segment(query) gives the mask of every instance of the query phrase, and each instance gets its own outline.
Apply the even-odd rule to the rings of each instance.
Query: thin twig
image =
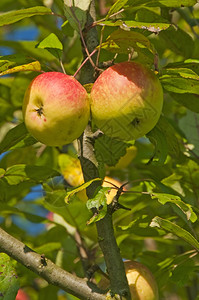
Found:
[[[80,37],[86,53],[91,64],[94,69],[96,69],[97,68],[91,57],[91,56],[89,52],[83,36],[80,22],[77,17],[75,13],[72,8],[71,6],[70,8],[71,12],[77,23],[78,24]]]
[[[73,76],[73,77],[77,77],[76,76],[81,69],[84,65],[89,59],[89,57],[87,56],[80,66],[76,71]],[[90,57],[95,54],[98,50],[99,49],[95,49],[91,52],[93,53],[90,53]]]
[[[93,27],[97,25],[102,22],[107,20],[107,17],[104,18],[99,20],[98,20],[92,23],[89,27]],[[117,12],[109,16],[109,18],[111,18],[123,12],[125,10],[123,9],[122,9]]]
[[[101,46],[103,38],[103,37],[105,26],[103,26],[101,30],[100,41],[99,46],[99,50],[97,54],[96,64],[98,67],[99,63],[99,59],[101,50]]]

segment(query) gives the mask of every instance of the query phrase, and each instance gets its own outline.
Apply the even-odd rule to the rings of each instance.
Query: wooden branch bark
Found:
[[[131,296],[125,272],[124,264],[118,247],[115,238],[112,220],[112,212],[108,209],[106,216],[101,220],[95,223],[98,231],[99,244],[103,253],[107,268],[108,273],[110,277],[111,289],[112,295],[117,294],[124,297],[129,300],[131,299]],[[79,140],[79,156],[81,164],[85,182],[92,179],[99,177],[98,164],[95,157],[94,152],[93,145],[91,141],[92,133],[90,125],[89,124],[83,134]],[[86,45],[90,52],[94,50],[98,41],[97,30],[93,31],[94,27],[86,33],[85,38]],[[87,66],[81,69],[81,73],[80,82],[85,84],[94,81],[94,70],[91,71],[92,65],[89,66],[90,62],[88,60]],[[88,187],[87,192],[88,198],[92,198],[94,193],[96,189],[101,183],[96,181]],[[88,15],[91,22],[95,21],[95,16],[94,1],[92,1],[90,10]]]
[[[4,252],[17,261],[43,278],[49,283],[59,287],[65,291],[81,299],[100,300],[105,300],[106,298],[102,291],[97,286],[85,279],[80,278],[67,272],[56,265],[48,259],[40,257],[42,256],[35,252],[27,246],[20,241],[10,235],[0,228],[0,252]]]

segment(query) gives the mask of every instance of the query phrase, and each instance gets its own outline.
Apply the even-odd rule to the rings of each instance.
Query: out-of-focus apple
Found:
[[[115,166],[107,167],[107,170],[118,170],[123,169],[128,167],[128,166],[136,156],[137,154],[137,147],[133,145],[131,146],[130,147],[126,149],[126,152],[124,156],[122,156],[116,164]]]
[[[105,187],[110,187],[110,188],[109,192],[106,197],[107,197],[107,204],[109,205],[113,200],[116,195],[118,190],[116,190],[118,189],[113,187],[115,186],[119,188],[122,184],[121,182],[111,177],[107,176],[105,176],[102,186]],[[126,190],[125,187],[123,188],[124,192]]]
[[[83,86],[73,77],[59,72],[47,72],[37,76],[31,83],[25,94],[23,105],[23,111],[24,121],[29,132],[39,141],[50,146],[61,146],[70,143],[80,136],[84,130],[88,122],[90,114],[90,107],[87,93]]]
[[[153,275],[149,269],[144,265],[138,262],[129,260],[124,262],[127,279],[130,289],[132,300],[157,300],[159,299],[158,292],[158,288],[155,280]],[[110,283],[108,279],[104,278],[99,282],[99,287],[106,289],[110,287]]]
[[[121,62],[110,67],[103,72],[94,83],[91,92],[91,110],[93,122],[108,136],[128,141],[136,139],[143,136],[151,130],[156,124],[161,114],[163,102],[163,93],[161,85],[155,74],[149,69],[139,63],[131,62]]]
[[[15,300],[29,300],[29,298],[25,291],[22,290],[24,289],[19,289],[16,297]]]
[[[77,158],[73,157],[68,154],[60,154],[58,159],[58,163],[60,168],[61,173],[63,174],[64,178],[70,185],[75,187],[80,185],[84,183],[84,180],[80,162]],[[107,195],[107,204],[110,204],[115,196],[116,196],[117,190],[114,186],[120,187],[122,184],[121,182],[111,177],[105,176],[102,186],[105,187],[110,187],[109,193]],[[77,195],[79,199],[85,202],[89,199],[88,198],[86,194],[86,190],[83,190],[79,192],[78,191]]]

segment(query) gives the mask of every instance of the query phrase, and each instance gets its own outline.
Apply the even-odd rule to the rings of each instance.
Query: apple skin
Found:
[[[152,273],[151,272],[146,266],[140,263],[135,261],[127,260],[128,261],[124,261],[125,270],[128,283],[130,288],[131,296],[132,300],[158,300],[159,298],[158,288],[155,280]],[[110,288],[110,282],[107,278],[103,277],[99,283],[99,287],[106,290]]]
[[[158,294],[158,290],[156,282],[152,274],[148,268],[144,265],[138,262],[129,260],[124,262],[126,272],[127,280],[129,284],[132,300],[158,300],[159,298]]]
[[[24,121],[28,130],[34,138],[43,143],[50,146],[61,146],[70,143],[80,136],[84,130],[88,122],[90,115],[90,106],[87,92],[84,88],[74,77],[58,72],[48,72],[41,74],[34,78],[27,90],[24,97],[23,108],[22,107],[23,113]]]
[[[133,62],[122,62],[114,65],[105,70],[97,79],[94,84],[91,91],[91,110],[93,122],[108,136],[128,141],[137,139],[143,136],[151,130],[156,124],[161,114],[163,102],[163,93],[161,85],[155,74],[149,69],[139,63]]]
[[[19,289],[16,297],[15,300],[29,300],[29,298],[27,294],[25,293],[26,292],[21,289]]]

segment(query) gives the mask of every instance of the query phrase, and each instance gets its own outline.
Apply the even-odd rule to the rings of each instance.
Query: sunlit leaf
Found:
[[[64,0],[64,9],[66,17],[68,20],[72,28],[79,32],[80,29],[79,26],[83,29],[87,19],[87,11],[90,5],[91,1],[91,0],[80,1],[78,0],[71,1],[69,0]]]
[[[165,90],[170,91],[168,92],[180,93],[180,94],[184,93],[188,93],[199,94],[199,75],[197,74],[193,71],[189,69],[183,68],[172,68],[174,69],[169,68],[169,69],[164,71],[162,76],[160,76],[160,80]]]
[[[95,209],[97,210],[90,219],[87,223],[88,225],[98,221],[102,219],[106,215],[107,209],[107,196],[110,189],[109,187],[100,187],[94,198],[88,200],[86,204],[86,205],[88,209]]]
[[[106,19],[107,19],[113,14],[117,13],[128,1],[129,0],[117,0],[112,6],[109,10],[107,16],[106,14]]]
[[[0,73],[0,77],[1,76],[17,72],[33,71],[37,72],[41,71],[41,66],[39,62],[40,61],[34,61],[34,62],[27,64],[19,66],[12,68]]]
[[[96,178],[94,179],[93,179],[87,182],[76,188],[72,189],[72,190],[67,192],[65,198],[65,202],[68,203],[69,203],[70,198],[76,194],[77,193],[81,191],[86,189],[89,186],[95,181],[101,181],[101,179],[100,178]]]
[[[39,182],[55,176],[59,175],[59,173],[46,167],[40,166],[34,166],[22,164],[18,164],[20,165],[14,165],[8,168],[5,173],[3,177],[4,181],[5,179],[9,185],[16,185],[20,183],[21,182],[31,180],[35,182]]]
[[[152,199],[153,198],[157,198],[160,203],[164,205],[165,204],[169,202],[174,204],[179,208],[180,208],[182,212],[186,215],[188,221],[189,219],[191,222],[195,222],[197,220],[197,216],[193,210],[191,205],[182,201],[181,198],[175,195],[166,194],[162,193],[155,193],[151,194]]]
[[[154,217],[150,225],[152,227],[158,227],[163,229],[175,235],[184,240],[197,250],[199,251],[199,243],[189,232],[184,229],[180,227],[174,223],[168,220],[160,218],[161,217]]]
[[[21,20],[25,18],[28,18],[33,16],[40,15],[51,14],[52,12],[49,8],[42,6],[37,6],[33,7],[30,7],[30,8],[13,11],[8,12],[0,14],[0,26],[2,26],[14,23]]]
[[[102,48],[115,53],[130,53],[134,50],[139,52],[139,48],[144,48],[148,49],[151,53],[155,53],[153,47],[147,37],[146,37],[140,33],[135,32],[131,31],[127,31],[120,29],[118,29],[112,33],[101,46],[101,48]]]
[[[166,23],[151,23],[141,22],[130,20],[108,20],[106,21],[99,22],[96,24],[105,26],[104,25],[113,27],[117,26],[123,28],[123,29],[132,28],[136,28],[143,29],[147,30],[151,32],[158,33],[163,30],[165,30],[170,27],[170,24]]]
[[[37,45],[37,48],[46,49],[53,55],[57,57],[59,59],[61,58],[62,50],[63,50],[63,46],[59,39],[58,38],[54,33],[52,33],[49,35]]]
[[[156,7],[154,6],[161,7],[177,7],[192,6],[196,4],[198,2],[195,0],[129,0],[127,4],[130,5],[139,6],[137,5],[142,5],[152,7]]]

